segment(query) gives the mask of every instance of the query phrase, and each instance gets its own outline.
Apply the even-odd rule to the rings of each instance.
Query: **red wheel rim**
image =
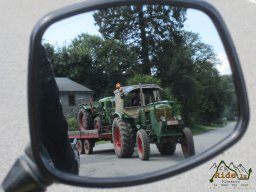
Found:
[[[79,153],[80,155],[82,151],[82,144],[80,140],[78,140],[76,144],[77,149]]]
[[[114,135],[115,145],[116,149],[120,149],[122,144],[121,140],[121,136],[120,131],[118,127],[115,127]]]
[[[143,154],[144,149],[143,151],[143,149],[142,140],[140,136],[138,136],[138,142],[137,140],[138,150],[139,154]]]
[[[87,141],[84,141],[84,149],[87,154],[89,150],[89,146]]]

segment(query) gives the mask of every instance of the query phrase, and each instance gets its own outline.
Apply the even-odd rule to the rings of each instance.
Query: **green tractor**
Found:
[[[95,142],[102,140],[108,141],[112,141],[112,123],[115,107],[114,97],[106,97],[94,102],[90,102],[86,104],[80,104],[78,113],[77,117],[78,125],[78,131],[69,131],[69,138],[72,139],[76,138],[78,140],[77,145],[78,150],[80,154],[84,153],[88,155],[92,154],[95,146]]]
[[[115,106],[114,97],[104,97],[98,101],[85,104],[81,104],[79,107],[78,116],[77,114],[78,127],[80,131],[97,129],[101,132],[111,132],[112,117],[114,113],[115,110]]]
[[[117,84],[115,92],[115,112],[112,127],[112,138],[116,155],[121,158],[127,157],[131,157],[134,151],[135,143],[137,144],[138,153],[141,160],[148,160],[150,155],[150,143],[155,143],[159,151],[163,155],[171,155],[175,153],[177,143],[181,144],[182,151],[185,157],[186,158],[194,155],[195,153],[193,137],[190,129],[184,126],[184,122],[179,115],[175,113],[173,101],[163,100],[163,91],[157,84],[143,84],[120,87],[120,84]]]

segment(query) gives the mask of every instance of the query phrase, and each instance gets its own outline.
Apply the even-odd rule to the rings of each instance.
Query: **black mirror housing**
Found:
[[[249,106],[245,84],[239,60],[233,43],[227,28],[223,20],[217,10],[208,3],[201,1],[179,0],[143,0],[139,1],[133,0],[113,0],[105,1],[101,0],[97,1],[90,0],[57,10],[46,15],[37,23],[31,35],[29,59],[28,90],[29,123],[31,139],[31,144],[34,157],[36,163],[41,172],[56,181],[68,184],[89,187],[120,187],[148,183],[176,175],[199,165],[221,153],[239,141],[245,132],[249,121]],[[238,103],[238,120],[234,130],[231,135],[215,146],[197,156],[184,161],[176,166],[146,174],[116,178],[112,177],[108,178],[100,178],[80,177],[76,175],[67,174],[55,169],[48,165],[42,152],[40,140],[41,135],[40,131],[40,114],[39,110],[40,106],[40,99],[38,96],[38,85],[42,79],[47,79],[47,73],[40,73],[39,68],[41,49],[41,41],[44,33],[50,25],[60,20],[82,13],[99,9],[124,5],[134,5],[152,4],[158,4],[185,7],[200,10],[210,17],[218,32],[222,41],[229,61],[231,66]]]

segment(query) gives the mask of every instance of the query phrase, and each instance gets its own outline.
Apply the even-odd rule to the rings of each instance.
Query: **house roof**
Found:
[[[66,77],[56,77],[55,79],[60,92],[93,92],[92,90]]]

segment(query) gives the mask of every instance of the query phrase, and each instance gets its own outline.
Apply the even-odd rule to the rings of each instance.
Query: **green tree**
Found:
[[[53,64],[56,77],[57,76],[63,76],[68,77],[77,82],[93,90],[97,97],[107,96],[113,94],[114,87],[116,82],[120,82],[124,83],[125,79],[128,78],[131,73],[131,69],[133,65],[136,65],[137,59],[136,54],[132,52],[132,50],[122,43],[115,40],[104,40],[100,37],[96,36],[92,36],[87,34],[81,34],[73,40],[69,46],[58,47],[54,50],[52,46],[46,44],[47,48],[48,55]]]
[[[105,39],[116,39],[122,42],[130,47],[135,50],[138,56],[139,64],[141,64],[136,66],[136,70],[141,73],[150,75],[155,64],[154,59],[157,55],[158,50],[162,48],[160,44],[164,40],[172,41],[176,40],[180,38],[180,32],[183,26],[185,18],[186,9],[177,7],[166,6],[162,5],[136,5],[132,6],[125,6],[106,9],[98,11],[93,15],[95,19],[96,24],[99,26],[99,30]]]
[[[229,78],[225,78],[220,75],[215,66],[220,63],[212,47],[202,42],[199,35],[191,32],[185,31],[183,25],[186,18],[186,9],[181,8],[157,5],[148,5],[144,6],[125,6],[107,9],[103,9],[94,13],[95,22],[98,26],[103,38],[86,34],[81,34],[72,41],[71,45],[53,49],[51,46],[46,47],[54,62],[55,72],[58,76],[66,76],[94,90],[98,97],[104,96],[113,95],[114,86],[118,81],[122,84],[154,83],[159,85],[168,91],[169,99],[177,101],[179,108],[184,115],[186,124],[203,123],[207,124],[218,121],[222,116],[230,116],[236,107],[236,98],[228,101],[235,93]]]
[[[225,97],[225,91],[222,87],[220,76],[215,66],[220,62],[214,52],[212,47],[202,42],[199,35],[191,32],[183,31],[182,40],[176,45],[167,41],[162,42],[163,49],[158,54],[158,62],[159,64],[156,71],[156,74],[161,80],[163,87],[170,87],[174,95],[182,105],[182,110],[187,124],[204,123],[209,123],[220,118],[224,109]]]
[[[235,89],[233,80],[232,75],[224,75],[222,76],[221,77],[222,85],[222,89],[225,90],[225,96],[224,94],[225,99],[224,110],[222,116],[228,120],[234,121],[235,119],[236,121],[238,109],[236,92]]]
[[[134,75],[130,78],[128,79],[126,84],[129,85],[136,85],[141,83],[142,84],[155,84],[160,85],[161,83],[160,79],[156,78],[151,75],[144,75],[140,74],[136,74]]]

